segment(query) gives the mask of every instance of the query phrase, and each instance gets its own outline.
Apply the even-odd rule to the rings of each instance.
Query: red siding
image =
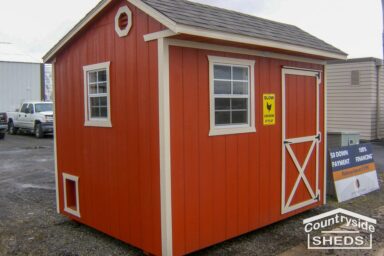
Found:
[[[264,58],[177,47],[171,46],[170,51],[171,136],[172,170],[172,204],[174,255],[186,254],[283,219],[299,212],[295,212],[281,216],[281,180],[282,122],[281,111],[282,97],[281,72],[282,66],[291,66],[323,70],[323,66]],[[208,55],[212,55],[256,60],[255,72],[256,116],[256,133],[209,137],[209,73]],[[276,93],[276,126],[262,126],[262,93]],[[323,133],[324,121],[324,91],[321,85],[320,106],[320,126]],[[320,146],[320,185],[321,191],[323,186],[323,144]],[[308,210],[313,205],[300,210]],[[300,195],[304,196],[304,189]]]
[[[161,255],[160,202],[158,115],[157,42],[144,43],[143,35],[163,29],[161,25],[133,6],[128,4],[133,14],[133,26],[128,37],[119,38],[114,30],[114,17],[119,7],[128,1],[118,1],[109,7],[73,42],[61,53],[57,56],[56,69],[56,101],[57,137],[60,203],[60,209],[63,214],[63,199],[62,176],[63,172],[79,176],[79,187],[81,218],[77,220],[153,254]],[[83,66],[106,61],[110,61],[111,113],[113,128],[84,127],[84,95]]]

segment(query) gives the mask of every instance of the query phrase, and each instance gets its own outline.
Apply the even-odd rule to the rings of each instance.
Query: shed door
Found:
[[[295,69],[283,68],[282,73],[282,91],[283,95],[282,110],[282,139],[282,158],[283,162],[282,167],[282,214],[290,212],[310,205],[316,203],[320,200],[319,179],[319,145],[321,138],[319,127],[319,98],[320,72]]]

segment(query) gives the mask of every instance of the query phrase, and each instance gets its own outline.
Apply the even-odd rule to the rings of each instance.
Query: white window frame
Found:
[[[83,66],[84,76],[84,111],[85,121],[84,126],[99,127],[112,127],[111,119],[111,115],[110,92],[110,62],[100,63],[91,65]],[[100,70],[106,70],[107,76],[107,92],[105,95],[107,98],[107,118],[91,118],[90,103],[88,91],[88,72],[102,71]]]
[[[63,182],[64,202],[64,211],[79,218],[81,218],[80,210],[79,191],[79,177],[65,173],[63,173]],[[75,194],[76,192],[76,197],[77,209],[75,210],[69,207],[68,208],[67,197],[67,191],[66,182],[67,180],[75,182],[75,190],[76,188]]]
[[[214,56],[208,56],[209,62],[209,78],[210,80],[209,84],[210,98],[210,129],[209,136],[214,136],[235,134],[248,133],[256,132],[255,119],[255,88],[254,73],[255,61],[253,60],[230,58]],[[249,68],[249,90],[248,119],[248,124],[240,125],[223,125],[217,126],[215,123],[215,105],[214,82],[214,65],[223,65],[246,66]]]

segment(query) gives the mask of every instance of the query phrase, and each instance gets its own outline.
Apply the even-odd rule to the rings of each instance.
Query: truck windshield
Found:
[[[47,103],[43,103],[45,104],[36,104],[35,107],[35,112],[39,113],[40,112],[52,111],[53,107],[53,104]]]

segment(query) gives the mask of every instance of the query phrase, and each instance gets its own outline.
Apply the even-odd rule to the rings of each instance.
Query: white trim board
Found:
[[[155,40],[162,38],[168,37],[176,35],[178,35],[172,31],[168,29],[167,29],[165,30],[164,30],[148,34],[144,35],[144,41],[147,42]]]
[[[183,40],[175,39],[169,39],[169,45],[174,46],[184,47],[196,49],[200,49],[221,52],[233,53],[240,54],[254,56],[270,58],[284,60],[315,64],[321,65],[325,65],[326,63],[325,61],[314,59],[283,54],[275,53],[271,52],[254,50],[243,48],[227,46],[220,45],[214,44]]]
[[[158,67],[159,87],[158,91],[159,101],[159,123],[160,153],[160,172],[161,216],[161,223],[162,255],[172,256],[173,252],[172,225],[172,197],[171,190],[172,192],[171,173],[171,160],[170,117],[170,93],[169,70],[169,48],[168,39],[160,38],[158,41]]]
[[[242,35],[237,35],[230,33],[215,31],[194,27],[182,25],[177,25],[175,30],[173,30],[175,33],[182,34],[192,35],[215,39],[233,42],[245,44],[261,46],[302,53],[333,59],[337,59],[346,60],[348,55],[342,55],[322,50],[301,46],[285,43],[265,39],[261,39]]]
[[[56,106],[56,97],[55,93],[56,93],[55,67],[56,63],[56,59],[54,59],[52,63],[52,85],[53,105],[54,126],[54,155],[55,159],[54,160],[55,166],[55,170],[56,200],[56,207],[57,213],[60,213],[59,192],[59,177],[58,171],[57,142],[57,133]]]

